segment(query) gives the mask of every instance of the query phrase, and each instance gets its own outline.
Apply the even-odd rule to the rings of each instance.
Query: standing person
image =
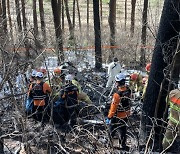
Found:
[[[118,58],[115,57],[113,60],[113,62],[109,64],[108,69],[108,80],[106,86],[106,88],[111,87],[113,84],[114,79],[117,74],[121,72],[121,65],[119,63]]]
[[[142,96],[143,101],[146,93],[146,90],[148,82],[149,75],[151,67],[151,63],[148,63],[145,68],[147,73],[147,78],[146,76],[144,80],[145,80]]]
[[[115,76],[115,78],[117,90],[114,94],[113,97],[109,112],[108,117],[106,120],[106,124],[110,124],[111,122],[110,128],[112,136],[113,137],[115,136],[115,132],[118,130],[121,136],[121,137],[119,140],[121,144],[122,150],[127,150],[127,152],[129,148],[126,144],[126,140],[127,126],[128,117],[130,114],[130,103],[131,91],[125,84],[125,76],[123,73],[119,73],[119,74]]]
[[[172,90],[169,95],[169,98],[168,102],[170,106],[170,113],[168,119],[169,119],[167,129],[166,127],[166,131],[163,139],[162,147],[163,145],[163,150],[166,150],[170,148],[175,140],[176,140],[176,138],[180,137],[180,89],[174,89],[176,90]]]
[[[29,96],[33,97],[34,109],[34,111],[38,111],[37,112],[34,117],[35,119],[39,121],[43,121],[43,115],[45,114],[43,114],[45,106],[46,104],[47,106],[48,100],[48,95],[51,91],[51,89],[48,83],[43,82],[43,73],[41,72],[37,72],[36,75],[36,83],[32,83],[29,88]]]

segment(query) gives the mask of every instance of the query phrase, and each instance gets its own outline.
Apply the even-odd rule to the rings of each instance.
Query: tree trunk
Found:
[[[64,0],[64,2],[66,10],[66,14],[68,22],[69,27],[70,37],[69,39],[72,40],[74,39],[74,31],[73,27],[70,16],[69,12],[68,1],[69,0]]]
[[[58,3],[59,13],[60,27],[62,31],[62,23],[61,25],[62,21],[62,0],[58,0]]]
[[[109,55],[109,61],[113,61],[112,60],[114,56],[114,52],[115,40],[116,24],[116,0],[110,0],[109,5],[109,20],[108,18],[110,29],[110,39],[111,53]]]
[[[99,9],[99,0],[93,0],[93,7],[94,21],[94,25],[95,41],[95,68],[96,70],[100,70],[102,67],[102,59],[101,44],[101,33],[100,24]]]
[[[148,19],[147,21],[148,7],[148,1],[150,0],[144,0],[144,4],[142,18],[142,27],[141,42],[142,46],[140,56],[140,65],[141,67],[145,67],[146,62],[145,53],[146,52],[145,48],[146,44],[147,32],[147,25]]]
[[[76,13],[75,6],[75,2],[77,1],[73,0],[73,29],[75,29],[75,11]]]
[[[62,33],[64,33],[64,1],[62,0]]]
[[[20,11],[20,7],[19,0],[15,0],[16,10],[17,20],[18,30],[20,34],[22,31],[21,17]]]
[[[151,122],[150,118],[154,117],[154,113],[157,113],[156,117],[159,119],[162,119],[166,104],[166,98],[168,90],[168,83],[165,79],[164,81],[164,76],[169,76],[170,71],[164,71],[166,66],[170,64],[172,62],[172,58],[176,50],[177,44],[179,38],[178,37],[180,30],[180,23],[179,19],[180,7],[180,1],[178,0],[165,0],[163,10],[162,12],[160,24],[153,54],[152,61],[151,69],[149,77],[148,84],[147,88],[143,105],[143,110],[145,114],[146,115],[142,117],[142,129],[147,136],[149,135],[149,130],[148,125],[152,126],[152,122]],[[155,141],[158,141],[161,134],[160,133],[161,128],[156,126],[155,131],[156,133],[155,138],[156,136]],[[157,121],[159,125],[162,125],[161,121]],[[160,90],[160,86],[162,87]]]
[[[58,50],[57,54],[58,56],[58,60],[59,64],[64,61],[63,45],[62,36],[62,34],[60,22],[60,17],[58,5],[58,1],[56,0],[51,0],[51,3],[53,15],[54,23],[55,31],[56,39]]]
[[[100,22],[102,26],[103,21],[102,14],[102,6],[103,8],[102,4],[102,0],[100,0]]]
[[[133,37],[134,33],[135,23],[135,12],[136,4],[136,0],[131,0],[131,7],[132,5],[131,14],[131,28],[130,29],[131,33],[131,37]]]
[[[7,22],[6,9],[6,0],[2,0],[2,12],[3,24],[3,28],[5,33],[7,33]]]
[[[125,0],[125,30],[126,32],[127,22],[127,0]]]
[[[26,34],[27,30],[27,23],[26,17],[26,13],[25,9],[26,11],[25,6],[25,1],[23,0],[21,0],[22,8],[22,16],[23,22],[24,34]]]
[[[76,0],[77,4],[78,16],[79,21],[79,25],[80,33],[82,31],[81,24],[81,18],[79,6],[79,0]]]
[[[13,31],[12,21],[11,16],[10,8],[10,4],[9,0],[7,0],[7,10],[9,23],[10,31],[11,38],[14,45]]]
[[[89,39],[89,0],[87,0],[87,39]]]
[[[39,0],[39,9],[40,15],[41,29],[43,38],[43,42],[45,43],[46,46],[46,28],[44,16],[44,9],[43,4],[43,0]]]
[[[37,17],[36,4],[36,0],[33,0],[33,15],[34,29],[34,35],[36,39],[38,35],[38,26]]]

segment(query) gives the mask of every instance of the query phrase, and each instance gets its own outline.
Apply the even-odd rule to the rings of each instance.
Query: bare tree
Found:
[[[22,10],[22,15],[23,23],[24,33],[28,32],[27,31],[27,25],[26,14],[25,1],[23,0],[21,0]]]
[[[124,4],[125,8],[125,13],[124,11],[125,15],[125,22],[124,20],[125,24],[125,29],[126,31],[127,23],[127,0],[125,0],[125,6]]]
[[[115,40],[116,24],[116,0],[110,0],[109,5],[109,20],[108,18],[110,29],[110,39],[111,53],[109,55],[109,61],[111,61],[114,56],[114,47],[112,46],[115,46]]]
[[[20,7],[19,0],[15,0],[16,10],[17,21],[18,29],[18,30],[21,34],[22,30],[21,17],[21,13],[20,15],[21,11],[20,13]]]
[[[131,0],[131,7],[132,5],[131,14],[131,28],[130,29],[131,33],[131,37],[133,37],[134,33],[135,23],[135,12],[136,4],[136,0]]]
[[[81,18],[79,6],[79,0],[76,0],[77,5],[78,17],[79,21],[79,25],[80,33],[82,31],[81,26]]]
[[[62,32],[60,24],[60,17],[58,5],[58,1],[56,0],[51,0],[52,12],[53,12],[54,24],[56,38],[57,46],[58,49],[57,50],[58,60],[59,64],[64,61],[63,45],[62,36]]]
[[[36,39],[38,35],[38,26],[37,17],[36,4],[36,0],[33,0],[33,15],[34,29],[34,33]]]
[[[76,10],[75,5],[76,1],[74,0],[73,1],[73,29],[75,29],[75,14]]]
[[[89,36],[89,0],[87,0],[87,39]]]
[[[64,0],[62,0],[62,31],[64,34]]]
[[[44,16],[44,9],[43,4],[43,0],[39,0],[39,8],[40,16],[41,28],[43,39],[43,40],[45,43],[46,45],[46,28]]]
[[[7,8],[8,18],[10,30],[10,34],[11,36],[12,42],[14,42],[13,33],[13,29],[11,15],[10,8],[10,4],[9,0],[7,0]]]
[[[101,33],[100,24],[99,9],[99,0],[93,0],[93,7],[94,21],[94,25],[95,41],[95,67],[98,71],[99,70],[102,68],[102,58],[101,43]]]
[[[147,26],[148,18],[147,20],[148,8],[148,4],[149,0],[144,0],[144,4],[142,18],[142,27],[141,42],[142,46],[141,50],[140,59],[140,66],[144,67],[146,63],[145,52],[145,48],[144,48],[146,45],[147,31]]]
[[[2,1],[2,12],[3,24],[3,28],[5,33],[7,33],[7,22],[6,9],[6,0]]]
[[[71,21],[69,10],[68,4],[68,0],[64,0],[64,2],[66,10],[66,14],[68,22],[69,27],[70,37],[69,39],[72,40],[74,39],[74,30],[73,25]]]

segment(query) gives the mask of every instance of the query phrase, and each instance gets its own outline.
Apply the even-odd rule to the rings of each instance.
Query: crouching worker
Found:
[[[49,85],[50,84],[48,84],[44,82],[43,81],[43,73],[41,72],[37,72],[36,75],[36,82],[31,84],[29,88],[29,96],[33,98],[34,108],[33,107],[34,116],[33,116],[35,120],[42,122],[43,122],[43,118],[45,115],[45,114],[44,110],[47,105],[49,100],[48,99],[48,95],[51,91],[51,89]]]
[[[108,117],[106,120],[106,124],[110,124],[110,128],[112,137],[114,137],[117,130],[119,134],[120,133],[121,138],[119,139],[119,143],[121,143],[121,149],[124,150],[129,150],[129,148],[126,144],[126,140],[127,126],[128,117],[130,114],[130,103],[131,91],[125,84],[125,75],[122,73],[121,73],[117,75],[116,74],[115,79],[117,88],[117,92],[114,93],[108,116]]]
[[[63,88],[60,93],[60,99],[57,101],[59,102],[57,106],[56,106],[54,111],[53,118],[54,122],[59,124],[62,125],[70,121],[70,125],[73,126],[76,124],[77,111],[76,111],[78,104],[78,88],[72,83],[73,77],[73,76],[69,74],[65,76],[65,84]]]

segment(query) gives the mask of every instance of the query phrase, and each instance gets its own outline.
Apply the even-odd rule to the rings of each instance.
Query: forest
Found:
[[[174,0],[50,0],[0,0],[0,118],[0,154],[40,154],[93,153],[97,154],[110,153],[180,153],[180,53],[179,49],[180,17],[180,0]]]

